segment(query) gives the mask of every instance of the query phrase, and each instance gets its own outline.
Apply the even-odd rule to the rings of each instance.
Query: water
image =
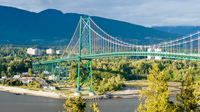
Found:
[[[56,99],[41,97],[34,96],[18,95],[14,95],[13,93],[1,92],[0,90],[0,112],[56,112],[60,111],[62,112],[64,110],[63,105],[65,102],[65,100]],[[95,101],[91,101],[87,102],[86,112],[89,112],[89,105],[93,104],[94,103],[98,103],[100,111],[101,110],[103,110],[103,112],[127,112],[134,111],[138,106],[140,102],[137,98],[132,98],[134,99],[117,99],[107,100]],[[176,98],[171,98],[174,99]]]
[[[113,99],[109,100],[93,101],[89,102],[86,104],[90,105],[94,103],[98,103],[99,107],[99,109],[103,111],[104,112],[134,112],[137,108],[140,103],[140,102],[137,98],[134,98],[130,99]],[[87,105],[86,110],[89,110],[89,106],[88,107]]]
[[[18,95],[14,95],[13,93],[1,92],[0,93],[0,112],[56,112],[61,111],[63,110],[63,106],[62,106],[65,101],[63,100],[48,98],[34,96]]]

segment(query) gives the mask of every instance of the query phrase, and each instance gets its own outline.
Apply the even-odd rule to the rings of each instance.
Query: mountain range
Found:
[[[1,30],[0,37],[0,43],[7,44],[24,44],[29,45],[29,44],[33,45],[37,44],[38,45],[67,45],[69,42],[74,32],[80,18],[80,16],[84,16],[84,14],[68,13],[64,13],[58,10],[54,9],[48,9],[37,13],[11,7],[4,6],[0,6],[0,32]],[[102,17],[90,16],[96,24],[102,28],[106,32],[114,37],[119,39],[130,43],[147,44],[147,45],[152,44],[158,43],[164,41],[168,38],[176,38],[182,36],[182,34],[173,34],[173,32],[169,32],[161,31],[155,28],[150,28],[134,24],[121,21],[103,18]]]
[[[200,26],[154,26],[156,27],[151,27],[153,28],[157,30],[158,30],[170,33],[177,34],[185,36],[185,35],[189,35],[190,33],[194,33],[200,30]]]

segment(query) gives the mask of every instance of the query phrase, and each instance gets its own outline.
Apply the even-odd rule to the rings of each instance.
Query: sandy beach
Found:
[[[67,96],[63,93],[52,92],[38,91],[30,90],[17,87],[13,87],[1,86],[0,84],[0,91],[10,92],[13,93],[27,95],[40,96],[45,97],[56,98],[60,99],[64,97],[68,98],[68,96]]]

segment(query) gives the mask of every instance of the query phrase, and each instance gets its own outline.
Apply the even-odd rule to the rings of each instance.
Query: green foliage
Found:
[[[169,100],[169,96],[170,90],[167,86],[167,80],[163,70],[161,73],[159,68],[157,64],[155,64],[150,72],[150,75],[148,76],[148,80],[150,84],[148,87],[148,89],[144,89],[144,87],[140,93],[140,100],[145,100],[143,105],[141,102],[137,110],[141,112],[168,112],[174,109],[173,108],[173,107]]]
[[[178,111],[189,112],[195,112],[200,111],[200,105],[198,103],[200,99],[199,96],[198,89],[199,83],[195,84],[193,79],[191,75],[189,75],[186,81],[182,81],[182,84],[180,90],[180,94],[177,94],[177,98],[176,105],[178,109],[177,109]]]
[[[42,73],[40,74],[40,78],[45,79],[45,75],[46,74]]]
[[[140,93],[140,100],[142,99],[146,100],[141,102],[139,106],[137,110],[137,111],[146,112],[170,112],[168,111],[177,112],[199,112],[200,110],[200,97],[199,93],[200,89],[200,82],[199,82],[195,84],[195,83],[191,75],[188,76],[185,81],[182,81],[182,84],[180,90],[180,94],[177,94],[176,98],[177,97],[175,105],[172,101],[169,101],[169,93],[170,91],[168,87],[167,86],[166,75],[163,73],[165,73],[164,69],[161,73],[157,65],[156,64],[150,72],[150,75],[148,76],[148,80],[150,84],[148,87],[148,89],[144,89],[144,87]]]
[[[1,83],[2,83],[2,85],[15,86],[21,86],[22,85],[22,81],[21,81],[17,79],[18,80],[8,79],[3,79]]]
[[[6,83],[9,82],[9,80],[7,79],[2,79],[2,83],[1,81],[2,85],[8,84]]]
[[[30,81],[27,85],[28,88],[34,90],[42,89],[41,88],[41,84],[36,81],[32,80],[34,81]]]
[[[26,74],[30,77],[32,77],[33,76],[32,71],[32,69],[30,67],[28,70],[28,74]]]
[[[103,92],[110,91],[115,91],[124,87],[125,86],[123,82],[124,81],[126,80],[123,78],[122,79],[120,75],[119,75],[116,77],[114,76],[110,78],[107,80],[104,78],[101,82],[100,80],[100,85],[99,86],[97,85],[93,85],[93,89],[96,90],[101,93]]]
[[[77,98],[74,97],[74,98],[69,97],[68,100],[67,99],[65,104],[63,104],[63,106],[66,110],[66,112],[84,112],[85,106],[86,108],[86,104],[81,98],[81,96]]]
[[[24,76],[23,72],[20,76],[20,77],[24,77]]]
[[[200,79],[200,61],[184,60],[173,60],[169,59],[157,60],[149,60],[143,59],[139,60],[135,60],[130,57],[120,57],[116,58],[112,57],[114,58],[105,58],[93,59],[92,65],[93,69],[93,79],[94,85],[93,83],[94,88],[93,89],[97,91],[98,90],[102,92],[105,90],[103,89],[101,89],[97,86],[101,86],[101,81],[105,80],[106,84],[111,77],[116,77],[118,73],[122,77],[120,78],[124,78],[127,80],[132,80],[136,79],[138,80],[142,79],[146,79],[146,74],[148,75],[154,64],[157,64],[161,71],[165,70],[166,78],[167,80],[180,81],[185,80],[188,76],[190,73],[195,80],[195,81],[199,81]],[[69,63],[71,69],[69,77],[69,80],[76,83],[77,79],[77,62],[75,61],[71,61],[71,63]],[[82,70],[81,76],[85,79],[87,78],[88,71],[86,70]],[[115,90],[113,86],[110,86],[110,88],[111,89],[106,89],[106,91],[109,90]],[[82,79],[79,80],[83,83]],[[90,78],[87,83],[89,83],[91,82],[89,82]],[[87,62],[82,62],[85,63]],[[105,87],[108,88],[109,88],[109,87]]]
[[[135,60],[130,57],[120,57],[116,58],[105,58],[93,59],[93,76],[94,80],[100,81],[104,78],[107,80],[113,76],[117,76],[117,74],[119,74],[124,78],[127,80],[140,79],[145,79],[146,76],[143,76],[150,73],[149,70],[151,70],[153,65],[157,64],[161,71],[165,68],[165,72],[167,80],[181,81],[186,79],[190,73],[195,80],[196,81],[200,81],[200,61],[186,60],[173,60],[169,59],[157,60],[149,60],[143,59],[139,60]],[[69,79],[74,82],[77,81],[77,62],[73,61],[70,63],[71,69]],[[87,70],[83,70],[82,72],[84,73],[81,75],[85,77],[83,78],[87,78]]]
[[[94,104],[90,105],[90,112],[103,112],[99,110],[99,105],[96,103],[92,103]]]
[[[29,68],[32,68],[32,62],[42,61],[46,61],[48,59],[55,59],[59,58],[59,55],[54,54],[50,55],[44,54],[40,56],[28,55],[27,52],[27,47],[38,47],[40,46],[26,46],[8,45],[0,45],[0,76],[5,76],[12,77],[18,73],[27,72]],[[45,49],[49,48],[48,46],[44,46],[39,48],[41,49]],[[62,49],[62,48],[58,46],[59,47],[51,46],[51,48],[55,48]]]

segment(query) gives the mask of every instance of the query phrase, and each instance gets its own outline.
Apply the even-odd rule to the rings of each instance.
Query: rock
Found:
[[[14,95],[22,95],[19,93],[14,93]]]

